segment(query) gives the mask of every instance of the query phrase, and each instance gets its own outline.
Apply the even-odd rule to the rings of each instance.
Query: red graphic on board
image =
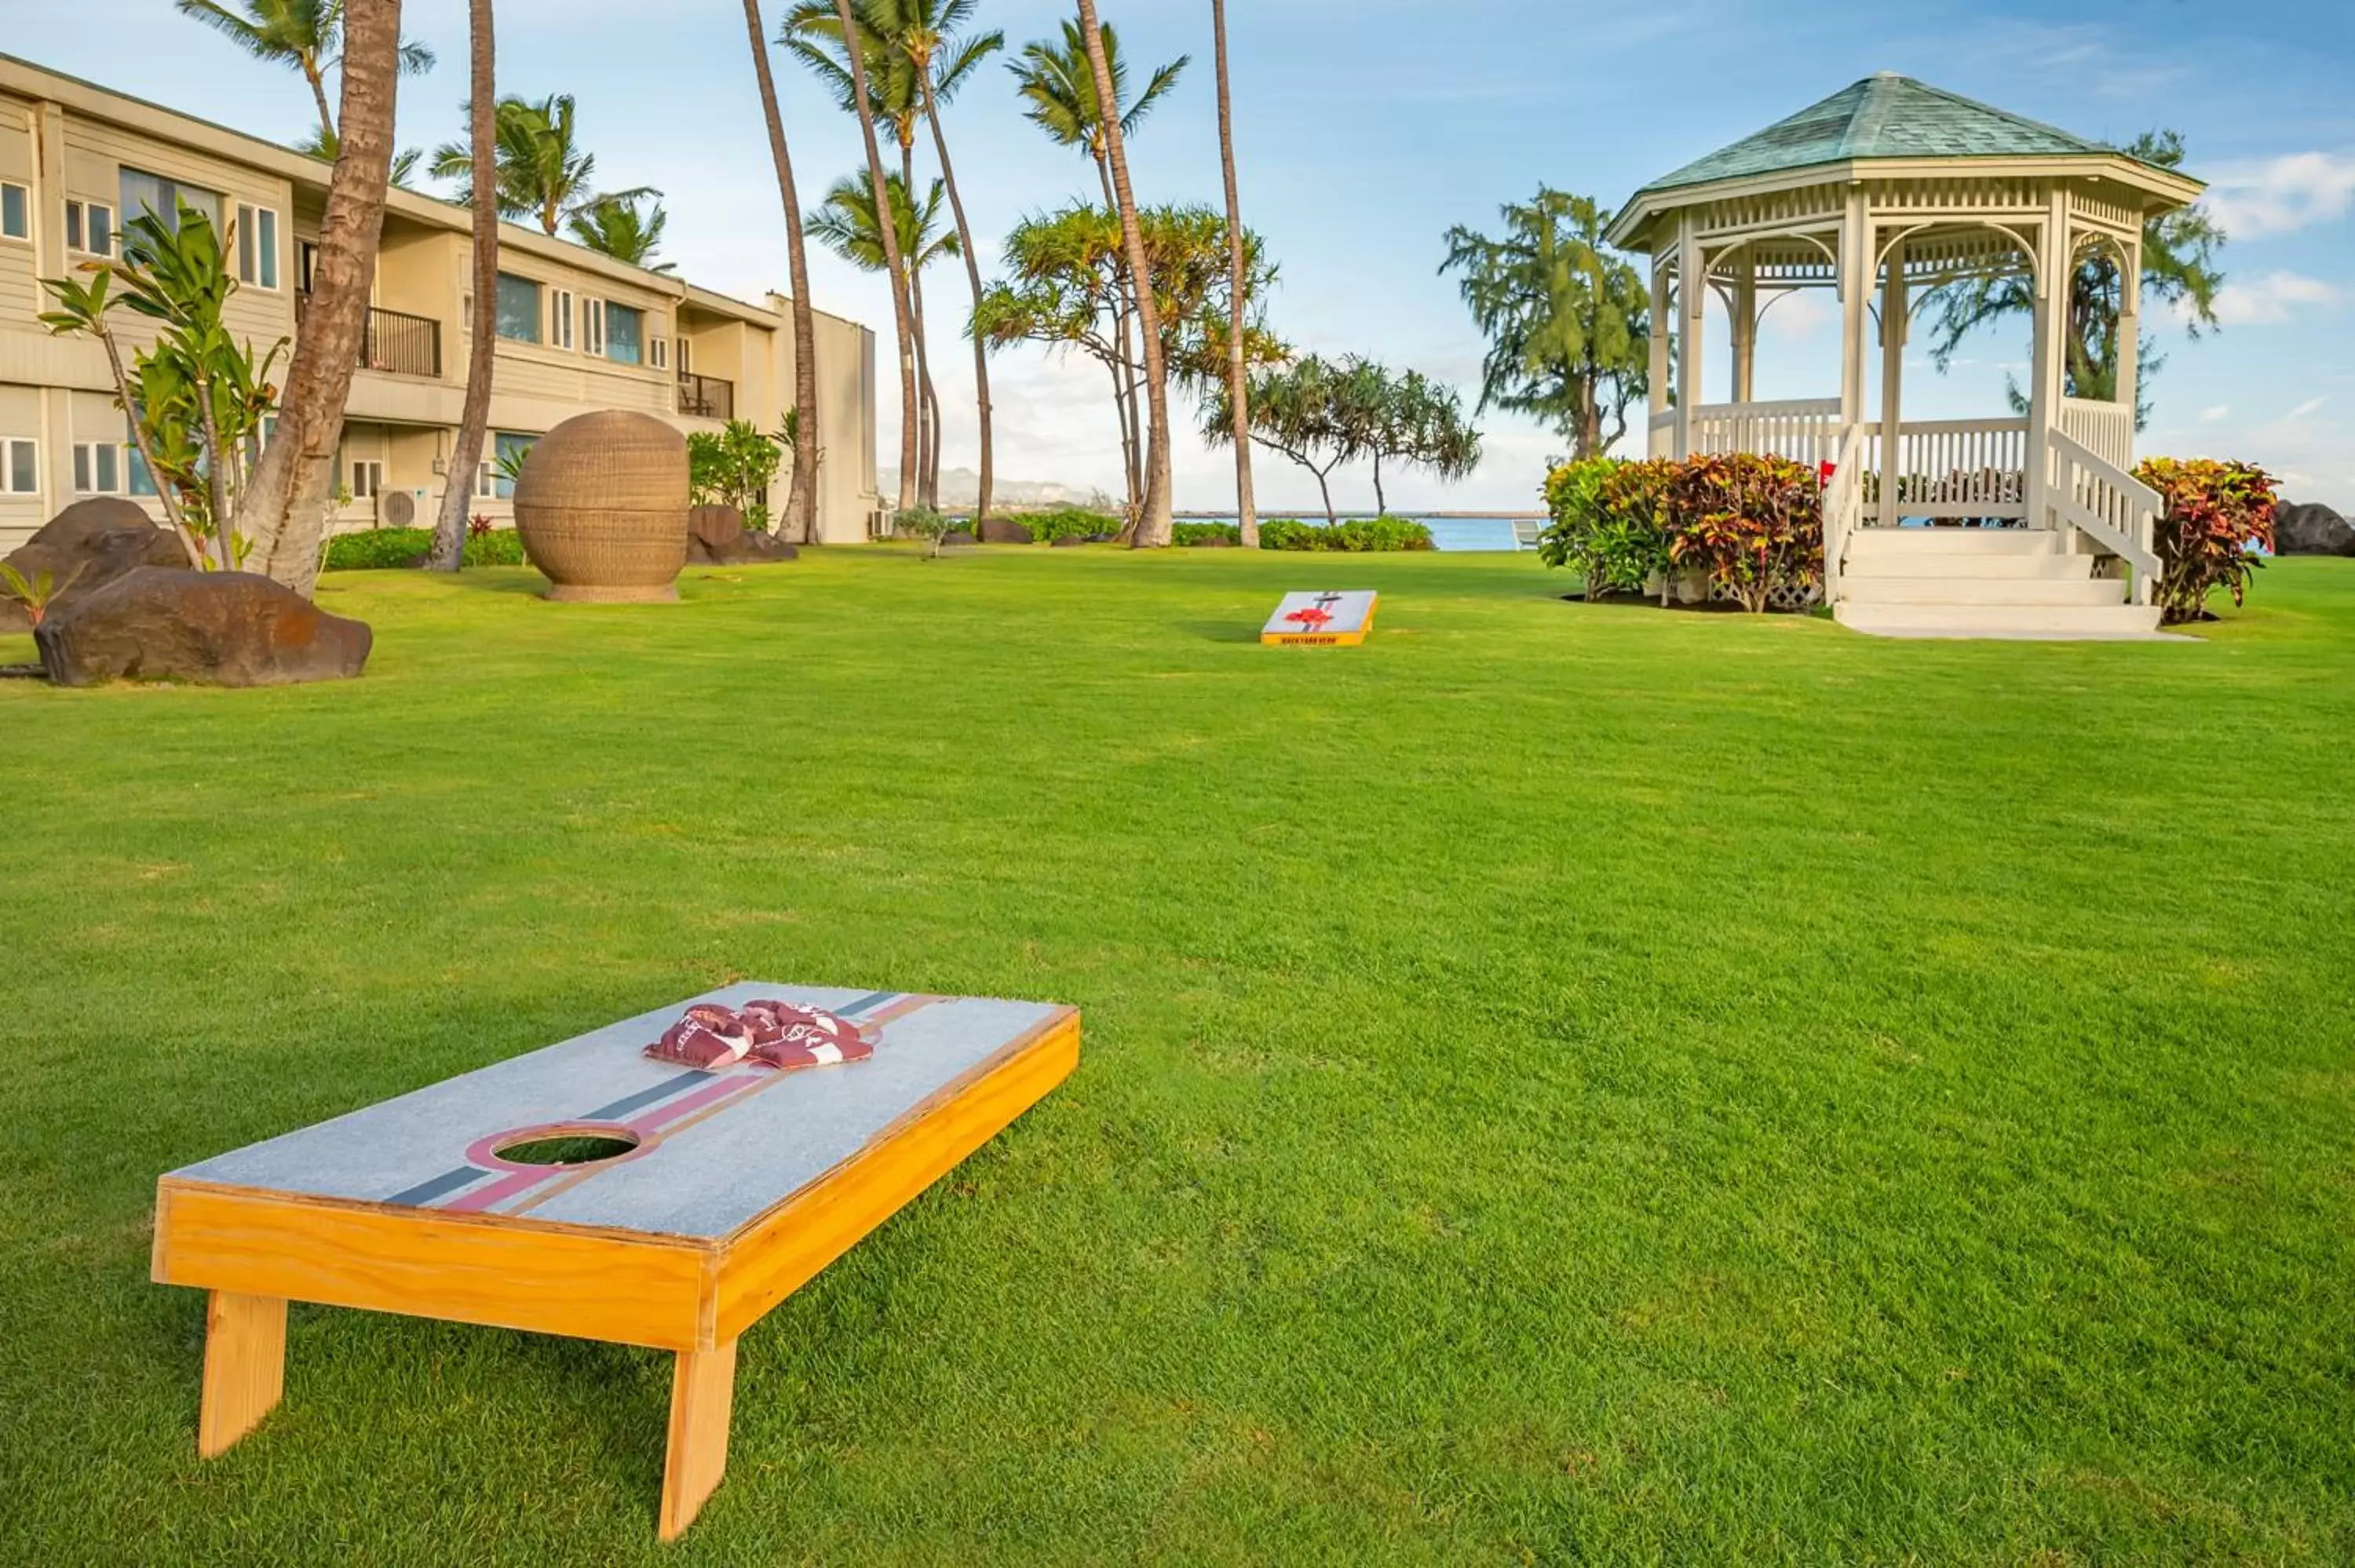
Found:
[[[781,1001],[755,1000],[736,1010],[715,1003],[697,1003],[644,1053],[650,1057],[715,1073],[748,1060],[783,1070],[866,1059],[873,1054],[874,1038],[858,1024],[823,1010]]]
[[[1340,601],[1343,595],[1330,591],[1319,594],[1312,605],[1292,611],[1284,618],[1288,622],[1298,623],[1305,631],[1319,631],[1335,619],[1330,608]]]

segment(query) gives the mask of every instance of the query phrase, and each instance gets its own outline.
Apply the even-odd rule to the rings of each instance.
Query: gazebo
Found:
[[[2155,628],[2153,545],[2159,497],[2132,478],[2142,238],[2146,219],[2195,201],[2203,185],[2126,153],[1884,72],[1643,187],[1615,217],[1610,242],[1651,258],[1650,455],[1756,452],[1831,466],[1826,490],[1826,596],[1839,620],[1862,630],[1933,635],[2095,636],[2149,634]],[[2005,271],[2032,283],[2032,338],[2025,417],[1923,420],[1903,415],[1904,355],[1914,303],[1940,283]],[[1761,402],[1753,394],[1760,313],[1783,292],[1833,290],[1841,312],[1841,360],[1838,397]],[[2072,278],[2088,258],[2106,254],[2120,278],[2114,401],[2072,396],[2063,367]],[[1705,398],[1703,323],[1713,293],[1732,325],[1728,401]],[[1870,356],[1878,344],[1878,396],[1869,398]]]

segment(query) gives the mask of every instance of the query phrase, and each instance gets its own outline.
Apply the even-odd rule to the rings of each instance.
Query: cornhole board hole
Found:
[[[211,1292],[197,1441],[203,1457],[221,1454],[280,1401],[289,1299],[582,1337],[676,1352],[659,1535],[677,1537],[719,1482],[725,1467],[737,1339],[770,1308],[1045,1095],[1077,1065],[1081,1022],[1076,1009],[1047,1003],[754,983],[733,985],[162,1176],[159,1181],[152,1272],[155,1280]],[[651,1060],[642,1053],[696,1001],[736,1006],[763,997],[823,1009],[855,1025],[870,1056],[783,1070],[748,1062],[711,1073]]]
[[[1373,622],[1378,594],[1372,590],[1288,592],[1262,630],[1262,643],[1325,646],[1355,646],[1362,643]]]

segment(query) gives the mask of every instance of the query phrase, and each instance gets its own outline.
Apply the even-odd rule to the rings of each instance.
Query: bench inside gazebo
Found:
[[[1756,451],[1831,468],[1825,493],[1826,597],[1841,622],[1861,630],[1901,635],[2086,637],[2154,635],[2158,495],[2133,477],[2142,234],[2148,217],[2195,201],[2201,184],[2110,147],[1884,72],[1643,187],[1613,220],[1610,241],[1651,258],[1652,320],[1648,454],[1659,457]],[[1930,291],[1958,281],[2010,276],[2027,281],[2034,303],[2025,416],[1911,420],[1903,416],[1904,355],[1916,306]],[[1840,304],[1841,359],[1838,397],[1762,402],[1753,395],[1760,313],[1780,293],[1831,290]],[[2115,374],[2104,399],[2075,396],[2066,362],[2072,276],[2093,258],[2106,259],[2118,278]],[[1705,400],[1703,329],[1712,294],[1730,323],[1729,401]]]

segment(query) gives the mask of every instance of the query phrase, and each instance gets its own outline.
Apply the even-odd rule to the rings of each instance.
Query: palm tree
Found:
[[[572,210],[566,220],[570,237],[588,249],[655,272],[673,272],[676,263],[653,261],[666,226],[667,213],[657,200],[649,210],[642,209],[641,199],[613,196]]]
[[[901,448],[897,502],[899,511],[911,510],[916,480],[918,425],[922,416],[918,397],[914,350],[917,328],[907,284],[908,276],[899,245],[895,224],[877,226],[893,302],[899,345],[901,390]],[[852,47],[850,41],[866,37],[854,15],[851,0],[835,0],[836,14],[850,89],[850,102],[861,130],[872,190],[886,191],[886,174],[875,130],[876,110],[868,90],[866,46]],[[788,47],[794,47],[794,38],[787,37]]]
[[[772,73],[758,0],[743,0],[749,36],[787,228],[794,339],[795,404],[786,418],[794,457],[786,514],[799,519],[801,543],[816,540],[817,411],[814,315],[810,305],[806,252],[798,196]]]
[[[608,192],[594,189],[595,155],[582,150],[578,143],[575,101],[570,94],[554,94],[535,103],[514,96],[498,100],[495,117],[496,206],[504,217],[536,220],[546,234],[555,237],[568,217],[610,203],[630,204],[662,193],[649,185]],[[435,178],[460,181],[459,202],[472,206],[474,159],[469,147],[451,142],[436,149],[429,172]]]
[[[1060,40],[1033,41],[1009,64],[1028,118],[1058,143],[1079,147],[1096,167],[1106,212],[1118,210],[1105,142],[1106,121],[1096,88],[1087,40],[1079,20],[1064,21]],[[1174,87],[1191,58],[1185,55],[1157,69],[1132,104],[1126,97],[1127,67],[1119,51],[1116,29],[1099,27],[1114,104],[1128,104],[1116,122],[1123,135],[1134,132],[1155,104]],[[1124,427],[1132,430],[1143,424],[1136,407],[1134,291],[1124,275],[1124,298],[1117,329],[1122,358],[1115,376]],[[1143,472],[1134,463],[1128,473],[1131,512],[1134,516],[1146,488]],[[1132,447],[1141,463],[1141,441]]]
[[[331,129],[316,128],[308,134],[289,143],[293,150],[331,164],[339,154],[340,142]],[[421,148],[404,148],[396,154],[391,162],[389,177],[392,184],[405,186],[410,184],[423,155]]]
[[[1172,540],[1171,453],[1166,363],[1157,306],[1125,154],[1117,80],[1113,77],[1094,0],[1078,0],[1080,17],[1099,105],[1112,105],[1114,112],[1099,114],[1105,155],[1120,221],[1143,345],[1150,418],[1144,505],[1131,541],[1133,547],[1163,547]]]
[[[308,596],[315,583],[328,496],[375,270],[392,153],[397,79],[402,68],[399,0],[349,0],[339,13],[342,153],[331,175],[310,307],[289,367],[275,434],[264,450],[244,495],[239,517],[253,545],[248,564]]]
[[[223,33],[257,58],[295,67],[313,93],[321,132],[331,143],[337,129],[324,84],[326,73],[341,67],[344,49],[344,0],[242,0],[233,8],[213,0],[175,0],[178,11]],[[403,40],[397,45],[398,68],[402,74],[420,74],[432,68],[435,56],[424,44]]]
[[[885,252],[870,187],[852,175],[837,182],[822,205],[807,220],[807,228],[841,257],[866,270],[879,271],[886,267]],[[921,207],[912,202],[910,186],[899,175],[887,174],[888,197],[894,218],[898,248],[908,271],[914,310],[922,319],[921,275],[924,268],[938,259],[961,253],[961,238],[953,230],[943,233],[938,226],[944,181],[934,178]],[[937,396],[931,380],[925,341],[920,333],[915,340],[921,412],[932,435],[921,449],[918,505],[930,508],[938,506]]]
[[[453,573],[462,567],[469,504],[485,440],[494,376],[496,310],[485,307],[496,295],[499,218],[496,189],[487,185],[472,192],[471,247],[473,295],[476,303],[469,323],[469,359],[461,420],[453,445],[429,567]],[[470,0],[469,19],[470,90],[469,120],[474,156],[496,161],[495,44],[491,0]]]
[[[1228,47],[1224,0],[1211,0],[1217,105],[1230,255],[1230,322],[1241,323],[1245,295],[1245,237],[1240,213],[1232,128]],[[1231,440],[1235,450],[1239,539],[1242,547],[1256,547],[1259,544],[1249,436],[1248,395],[1244,332],[1231,328],[1228,336],[1228,386],[1231,409]]]

